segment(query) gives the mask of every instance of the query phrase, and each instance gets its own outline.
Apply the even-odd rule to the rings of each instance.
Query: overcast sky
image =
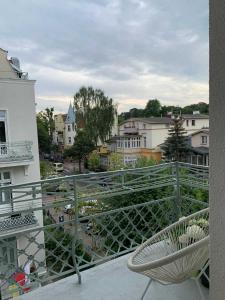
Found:
[[[30,79],[36,79],[36,95],[37,109],[40,110],[53,105],[58,113],[66,111],[74,93],[83,85],[101,89],[119,104],[119,111],[126,111],[133,107],[144,107],[148,99],[157,98],[165,105],[173,104],[182,106],[201,101],[208,101],[208,2],[203,0],[60,0],[2,0],[1,5],[0,30],[0,47],[9,51],[9,56],[15,56],[20,59],[22,71],[28,71]]]

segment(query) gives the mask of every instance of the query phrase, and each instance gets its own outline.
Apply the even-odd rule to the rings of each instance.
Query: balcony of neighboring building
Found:
[[[138,128],[135,126],[124,126],[124,130],[123,133],[126,134],[138,134],[139,132],[139,128]]]
[[[8,143],[6,142],[2,143],[1,141],[0,146],[0,167],[2,167],[23,165],[31,164],[29,163],[33,160],[32,147],[32,142],[26,141],[22,141],[18,142]]]

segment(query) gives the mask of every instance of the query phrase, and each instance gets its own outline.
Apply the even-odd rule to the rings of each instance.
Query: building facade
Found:
[[[8,59],[7,51],[0,49],[0,186],[15,184],[20,184],[40,180],[40,171],[37,132],[35,105],[35,95],[34,91],[35,81],[28,79],[28,74],[23,72],[20,68],[19,60],[15,58]],[[26,201],[26,196],[22,196],[13,202],[11,200],[12,196],[10,193],[0,192],[0,236],[12,232],[16,235],[16,232],[22,228],[26,231],[34,227],[43,225],[43,217],[41,212],[26,212],[27,208],[31,209],[35,205],[41,205],[43,201],[39,200],[34,202]],[[16,236],[16,238],[10,238],[8,245],[10,246],[4,249],[4,253],[0,251],[0,270],[4,268],[4,262],[14,264],[23,267],[23,257],[18,258],[15,250],[24,247],[24,243],[28,243],[27,239]],[[36,259],[43,260],[44,252],[37,253]],[[36,252],[35,248],[28,249],[28,254],[32,256]],[[44,236],[40,234],[39,241],[42,242]]]
[[[193,164],[200,165],[209,166],[209,129],[205,128],[195,132],[190,135],[191,152],[187,161]]]
[[[76,123],[76,114],[74,108],[70,103],[67,114],[58,114],[54,116],[55,128],[55,130],[53,136],[53,140],[55,144],[59,146],[62,150],[71,146],[74,144],[74,139],[76,135],[77,128]]]
[[[151,117],[149,118],[135,118],[129,119],[120,124],[119,129],[119,134],[116,138],[116,152],[121,153],[125,164],[126,163],[134,163],[140,155],[142,156],[156,160],[158,163],[162,157],[162,151],[160,145],[164,143],[168,136],[169,130],[172,125],[172,119],[168,117]],[[188,135],[200,130],[200,129],[209,127],[209,117],[206,115],[202,115],[198,113],[194,113],[191,115],[183,115],[183,126],[186,131]]]

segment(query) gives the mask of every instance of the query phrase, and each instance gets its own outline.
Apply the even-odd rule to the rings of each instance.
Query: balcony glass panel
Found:
[[[33,159],[32,150],[31,148],[32,144],[31,142],[19,142],[15,143],[0,143],[0,163],[3,162],[11,162],[18,161],[31,160]]]

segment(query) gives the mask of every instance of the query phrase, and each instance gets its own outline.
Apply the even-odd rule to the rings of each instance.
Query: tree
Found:
[[[76,160],[78,160],[79,166],[79,171],[81,174],[81,164],[83,160],[87,158],[88,154],[94,150],[95,148],[95,146],[92,140],[90,140],[89,136],[85,130],[78,130],[74,141],[74,145],[64,151],[64,157],[71,157]]]
[[[149,100],[146,105],[144,114],[146,118],[147,117],[151,117],[152,116],[157,117],[161,115],[161,105],[159,101],[160,100],[154,99],[150,100]]]
[[[198,111],[203,114],[208,114],[209,112],[209,104],[202,102],[198,102],[200,103],[189,105],[190,106],[186,106],[182,109],[182,113],[185,114],[192,114],[194,110],[195,111]]]
[[[53,133],[55,129],[54,116],[54,108],[52,107],[50,108],[46,108],[45,110],[38,113],[38,118],[41,120],[48,132],[50,144],[52,144],[53,138]]]
[[[152,166],[156,164],[156,161],[152,158],[148,158],[142,155],[140,155],[137,159],[135,164],[135,168],[140,168],[145,167]]]
[[[94,170],[99,169],[100,165],[100,157],[96,150],[95,150],[91,152],[88,158],[88,165],[89,169]]]
[[[112,153],[109,157],[109,170],[111,171],[118,170],[126,168],[125,167],[123,160],[123,156],[119,153]]]
[[[164,150],[166,158],[170,160],[181,161],[189,153],[190,149],[188,144],[188,140],[187,136],[185,136],[186,132],[182,126],[183,124],[183,119],[180,117],[175,117],[173,120],[173,125],[171,129],[169,129],[169,136],[162,147],[163,151]]]
[[[36,117],[37,122],[38,140],[39,146],[39,150],[40,152],[49,153],[50,151],[50,141],[47,124],[46,123],[41,116],[40,114],[41,113],[37,114],[37,119]]]
[[[114,118],[116,111],[114,104],[112,99],[107,97],[102,90],[98,89],[94,89],[91,87],[82,87],[74,96],[74,105],[77,111],[77,124],[78,128],[85,128],[85,130],[90,139],[97,145],[99,138],[103,142],[111,135],[111,131],[114,123]]]

